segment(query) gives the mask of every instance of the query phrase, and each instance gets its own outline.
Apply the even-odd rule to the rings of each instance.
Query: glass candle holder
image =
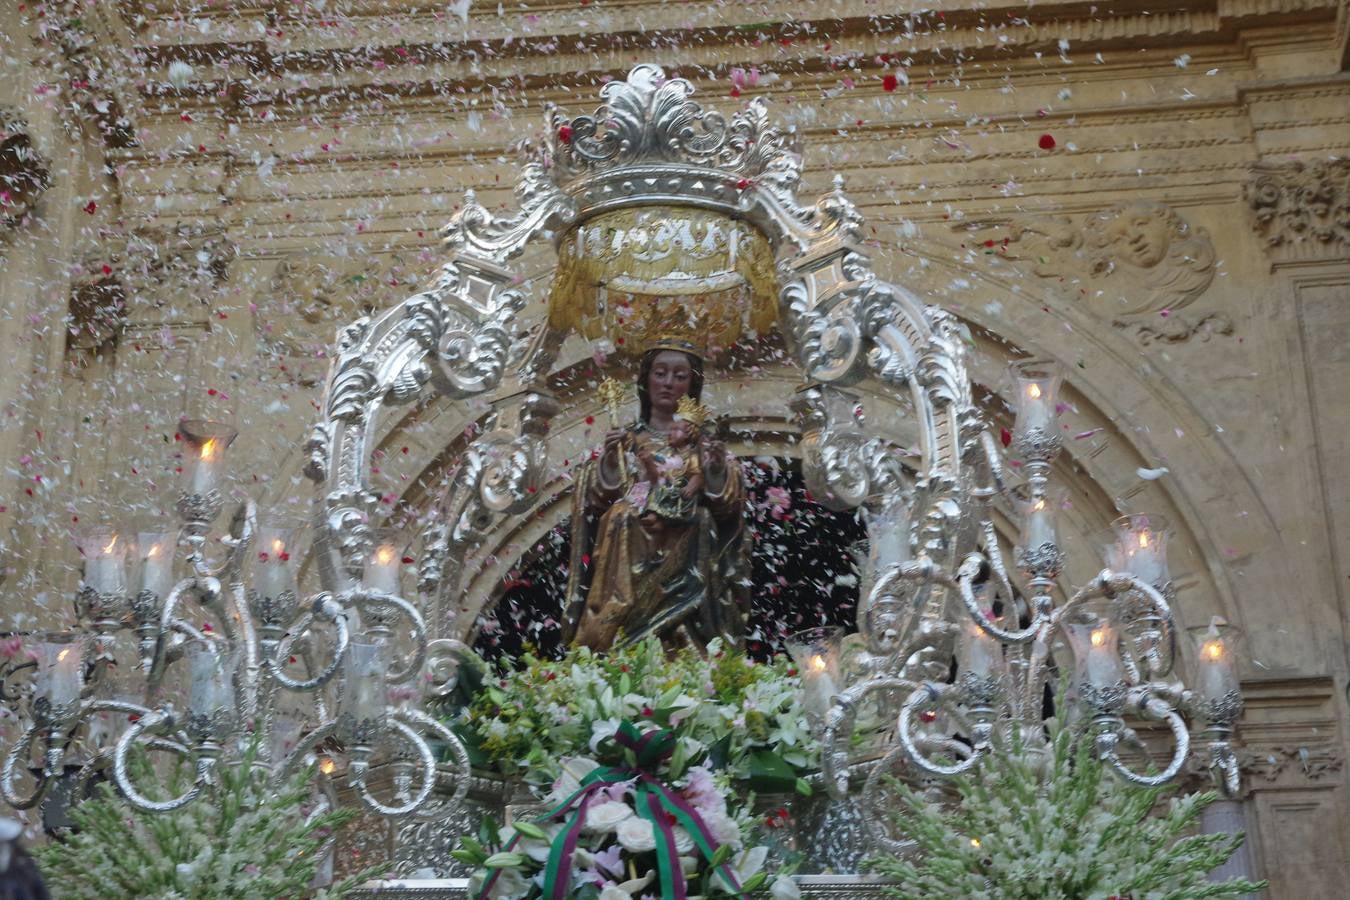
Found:
[[[176,529],[157,522],[140,524],[137,528],[134,557],[137,561],[137,582],[139,591],[147,591],[162,599],[171,592],[174,581],[173,573],[176,538]]]
[[[1242,632],[1215,616],[1209,624],[1188,629],[1194,643],[1197,667],[1194,690],[1201,702],[1199,707],[1203,717],[1210,722],[1226,720],[1229,725],[1241,711],[1240,681],[1237,668],[1237,658],[1242,639]]]
[[[1014,449],[1025,458],[1045,458],[1059,447],[1059,436],[1056,424],[1058,396],[1063,374],[1057,362],[1044,359],[1033,359],[1013,363],[1010,368],[1016,391],[1015,409],[1016,415],[1013,431]]]
[[[1130,574],[1154,587],[1162,587],[1170,580],[1166,551],[1168,520],[1164,517],[1156,514],[1139,513],[1119,517],[1112,522],[1113,542],[1107,549],[1107,565],[1112,571]]]
[[[892,496],[876,509],[863,508],[863,516],[867,526],[869,546],[868,558],[872,573],[878,573],[892,566],[907,562],[911,557],[909,540],[910,524],[910,510],[904,497]]]
[[[234,655],[210,641],[192,640],[184,647],[189,676],[188,707],[188,730],[198,739],[224,740],[231,732],[236,715],[236,701],[233,678],[235,667]]]
[[[372,744],[383,727],[387,702],[386,689],[387,660],[378,643],[355,642],[350,644],[342,664],[343,677],[338,721],[340,737],[348,743]]]
[[[126,565],[127,541],[116,529],[105,525],[99,525],[81,531],[77,537],[78,548],[84,561],[83,585],[102,593],[125,594],[127,589]]]
[[[1066,495],[1063,487],[1056,485],[1048,485],[1042,496],[1023,499],[1019,504],[1022,522],[1016,556],[1017,564],[1027,577],[1057,577],[1063,565],[1063,554],[1059,547],[1057,528],[1057,517]]]
[[[363,574],[363,587],[369,591],[399,596],[403,546],[400,533],[395,529],[376,529],[372,551],[366,561]]]
[[[38,666],[35,675],[35,697],[45,702],[53,715],[63,717],[72,713],[84,688],[84,659],[89,640],[88,635],[81,633],[48,633],[37,646]]]
[[[840,669],[840,653],[844,631],[840,626],[823,626],[804,630],[788,636],[785,641],[785,646],[797,667],[803,688],[803,704],[808,714],[822,718],[831,706],[833,696],[843,687]]]
[[[186,493],[205,496],[218,489],[223,476],[225,451],[238,434],[230,425],[204,420],[187,420],[180,423],[178,430],[186,445],[183,469],[183,489]]]
[[[268,519],[259,523],[254,572],[254,587],[262,597],[274,600],[286,592],[296,590],[296,567],[299,555],[299,540],[302,529],[298,523],[285,519]]]
[[[1098,712],[1119,712],[1116,701],[1123,705],[1125,672],[1120,650],[1120,631],[1113,618],[1114,604],[1105,597],[1080,604],[1065,622],[1063,627],[1074,656],[1075,670],[1074,680],[1084,700]]]
[[[958,670],[958,675],[969,674],[979,679],[996,678],[1004,674],[1007,667],[1001,642],[983,629],[972,619],[966,617],[961,626],[961,632],[958,640],[956,657]],[[988,621],[995,617],[990,610],[982,613]]]

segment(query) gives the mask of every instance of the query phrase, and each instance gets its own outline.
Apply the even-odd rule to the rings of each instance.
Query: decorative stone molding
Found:
[[[1272,255],[1277,258],[1306,259],[1342,257],[1350,253],[1350,157],[1327,161],[1278,163],[1260,162],[1253,166],[1250,178],[1244,188],[1244,195],[1254,215],[1256,231],[1263,237]]]
[[[1174,210],[1160,202],[1138,201],[1115,206],[1086,216],[1019,216],[1005,222],[981,224],[970,230],[970,237],[998,251],[1006,259],[1024,262],[1037,277],[1061,280],[1095,313],[1114,318],[1176,310],[1190,304],[1211,285],[1215,272],[1216,251],[1206,229],[1192,227]]]
[[[147,226],[134,229],[125,237],[125,260],[120,280],[127,290],[128,318],[142,322],[164,316],[155,312],[168,306],[184,319],[195,318],[188,310],[198,307],[205,310],[211,306],[213,294],[225,280],[228,267],[237,253],[236,245],[220,230],[210,225],[194,226]]]
[[[47,162],[33,145],[25,120],[12,108],[0,105],[0,228],[17,227],[32,210],[39,197],[52,184]]]
[[[89,255],[78,267],[72,279],[66,326],[66,355],[92,354],[117,342],[127,322],[127,294],[118,271],[121,260],[119,255],[106,253],[102,255]]]
[[[1326,743],[1305,746],[1280,745],[1251,750],[1243,768],[1251,776],[1268,784],[1291,781],[1321,782],[1341,772],[1344,766],[1344,758],[1338,746]]]
[[[255,323],[261,344],[274,352],[293,357],[310,357],[330,346],[340,325],[392,305],[406,294],[411,280],[406,271],[395,260],[371,255],[340,256],[329,253],[299,251],[284,258],[271,280],[269,301],[257,304]]]
[[[1193,318],[1175,314],[1151,317],[1145,321],[1138,318],[1120,318],[1113,320],[1112,325],[1133,335],[1142,345],[1147,346],[1157,343],[1176,344],[1192,341],[1207,342],[1215,336],[1231,336],[1234,332],[1233,322],[1227,317],[1219,313],[1209,313]]]

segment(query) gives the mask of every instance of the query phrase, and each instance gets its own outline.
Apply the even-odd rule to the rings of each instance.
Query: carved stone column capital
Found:
[[[1243,193],[1254,216],[1254,227],[1265,243],[1272,258],[1278,261],[1327,259],[1345,256],[1350,250],[1350,159],[1343,158],[1334,160],[1284,163],[1260,162],[1254,165]]]

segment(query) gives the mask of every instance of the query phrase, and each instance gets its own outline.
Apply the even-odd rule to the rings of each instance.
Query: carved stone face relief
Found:
[[[1031,273],[1060,283],[1094,313],[1110,320],[1175,310],[1194,302],[1214,280],[1216,253],[1206,230],[1193,228],[1178,212],[1160,202],[1136,201],[1083,216],[1018,216],[1002,226],[992,224],[974,229],[972,236],[981,241],[999,243],[1006,248],[1004,259],[1025,261]]]

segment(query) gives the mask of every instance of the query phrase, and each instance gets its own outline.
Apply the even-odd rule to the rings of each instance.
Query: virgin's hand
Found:
[[[605,455],[614,456],[620,451],[623,442],[628,433],[622,429],[615,429],[607,432],[604,440],[603,451]]]

